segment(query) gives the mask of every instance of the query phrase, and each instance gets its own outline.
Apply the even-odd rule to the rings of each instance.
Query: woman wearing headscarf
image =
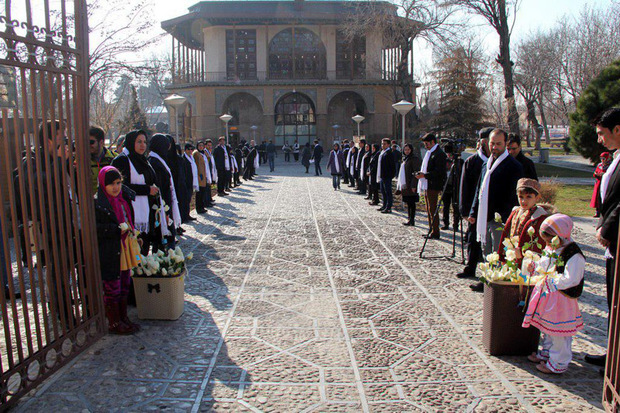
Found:
[[[185,205],[189,203],[190,194],[188,194],[185,188],[186,176],[180,152],[180,146],[176,144],[174,137],[170,135],[165,135],[169,142],[170,146],[167,155],[166,162],[170,168],[179,207],[179,211],[185,211]],[[182,235],[184,231],[180,223],[176,228],[178,234]],[[180,213],[182,223],[185,217]]]
[[[349,187],[355,187],[359,179],[356,175],[356,168],[357,162],[358,148],[353,143],[349,151],[348,156],[346,160],[346,166],[350,176],[354,178],[349,182]]]
[[[176,242],[176,230],[181,224],[181,219],[176,192],[171,170],[167,162],[167,155],[170,149],[171,144],[168,138],[162,134],[155,134],[151,139],[149,146],[150,155],[149,160],[155,171],[161,190],[160,194],[161,200],[160,207],[157,211],[157,219],[156,224],[157,230],[161,235],[161,245],[154,245],[154,249],[161,250],[174,249]]]
[[[360,194],[367,195],[364,199],[370,199],[369,177],[367,173],[368,168],[371,157],[371,145],[368,143],[366,143],[364,149],[364,153],[362,157],[360,164],[360,178],[362,190],[361,189]]]
[[[333,184],[334,190],[340,190],[340,178],[343,174],[344,168],[344,158],[342,152],[338,143],[334,143],[333,148],[329,155],[328,163],[327,164],[327,168],[331,173],[333,180]]]
[[[157,175],[145,155],[147,148],[147,133],[142,130],[135,130],[126,134],[124,145],[126,152],[119,155],[112,161],[111,165],[118,169],[123,177],[124,184],[136,194],[135,199],[131,202],[134,213],[134,226],[139,231],[142,242],[141,255],[148,255],[152,241],[155,235],[155,215],[152,205],[159,205],[159,191]]]
[[[370,191],[369,196],[371,200],[368,205],[379,205],[379,185],[376,178],[377,174],[379,156],[381,151],[380,150],[380,144],[372,144],[371,151],[371,156],[367,170],[367,174],[369,178],[370,186]]]
[[[419,195],[417,192],[417,180],[414,175],[415,172],[420,170],[421,165],[421,161],[418,157],[414,155],[413,146],[410,144],[406,144],[403,149],[404,158],[401,164],[397,182],[397,190],[401,191],[402,197],[408,208],[408,221],[402,224],[406,226],[415,226],[415,221],[416,203],[419,202]]]

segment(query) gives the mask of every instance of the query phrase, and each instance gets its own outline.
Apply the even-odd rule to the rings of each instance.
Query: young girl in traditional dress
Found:
[[[541,278],[534,288],[522,326],[526,328],[532,326],[538,328],[542,333],[542,347],[539,351],[528,356],[529,360],[537,364],[537,369],[542,372],[559,374],[565,372],[572,359],[572,337],[583,328],[583,321],[579,308],[577,299],[582,294],[584,282],[585,258],[579,247],[571,238],[573,223],[570,217],[562,214],[554,214],[544,220],[540,228],[540,236],[546,244],[545,254],[536,264],[524,262],[531,275],[535,271],[541,272]],[[556,267],[557,276],[552,277],[545,273]]]
[[[131,334],[140,329],[139,325],[131,322],[127,314],[127,306],[130,284],[130,275],[131,269],[122,269],[123,260],[126,266],[131,262],[135,261],[129,245],[130,232],[134,230],[131,205],[132,198],[135,198],[135,193],[127,187],[123,188],[121,172],[113,166],[106,166],[100,170],[98,177],[99,188],[95,199],[95,211],[100,262],[101,274],[103,281],[104,301],[109,332],[115,334]],[[136,256],[139,251],[135,249]]]

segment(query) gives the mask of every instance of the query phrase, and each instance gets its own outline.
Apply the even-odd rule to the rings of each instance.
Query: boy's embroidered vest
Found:
[[[577,244],[573,242],[565,247],[561,253],[560,256],[563,262],[563,265],[558,265],[556,269],[558,273],[564,273],[565,265],[568,261],[572,257],[577,254],[581,254],[583,257],[583,252]],[[559,291],[570,298],[576,298],[580,297],[583,291],[584,285],[584,278],[582,278],[579,284],[575,286]]]

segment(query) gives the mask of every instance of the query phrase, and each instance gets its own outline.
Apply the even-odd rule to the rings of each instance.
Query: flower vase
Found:
[[[526,301],[528,286],[501,281],[485,284],[484,291],[483,316],[483,344],[492,356],[528,355],[537,350],[539,341],[540,333],[538,329],[532,327],[523,329],[522,324],[525,313],[523,304],[527,305]]]

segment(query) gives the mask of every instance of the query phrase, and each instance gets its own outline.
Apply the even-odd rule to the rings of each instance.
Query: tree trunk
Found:
[[[542,124],[544,129],[545,141],[547,145],[551,145],[551,140],[544,109],[544,105],[542,105],[542,96],[537,100],[537,104],[541,117]]]
[[[505,96],[508,112],[508,123],[510,132],[520,134],[519,121],[519,116],[516,105],[514,93],[514,84],[512,63],[510,57],[510,29],[506,13],[506,0],[498,0],[500,25],[497,29],[500,39],[500,52],[497,60],[502,68],[504,80]]]
[[[536,117],[536,109],[534,100],[528,99],[526,100],[527,114],[527,118],[535,135],[535,149],[540,151],[541,136],[540,125]]]

